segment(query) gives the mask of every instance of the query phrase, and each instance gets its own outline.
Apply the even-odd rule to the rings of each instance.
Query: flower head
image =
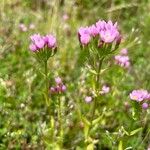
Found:
[[[54,36],[50,34],[51,35],[47,35],[44,37],[45,45],[46,43],[48,47],[51,48],[55,48],[56,46],[56,38]]]
[[[63,83],[61,78],[60,77],[56,77],[55,80],[55,86],[50,87],[50,93],[53,94],[60,94],[65,92],[67,88],[66,87]]]
[[[149,94],[147,90],[142,90],[144,89],[140,90],[133,90],[130,94],[130,99],[133,100],[140,102],[146,99],[147,99]]]
[[[90,96],[86,96],[85,98],[85,102],[88,103],[90,103],[92,101],[92,97]]]
[[[19,23],[19,28],[22,32],[26,32],[28,30],[25,24],[21,23],[20,25]]]
[[[110,87],[106,85],[103,85],[102,90],[100,92],[101,94],[105,94],[109,93],[110,89]]]
[[[115,63],[121,66],[121,67],[128,68],[130,65],[130,61],[128,56],[118,55],[116,55],[115,58]]]
[[[144,109],[147,109],[149,107],[148,103],[144,102],[142,105],[143,110]]]
[[[32,42],[37,48],[37,49],[41,49],[44,48],[45,44],[44,37],[39,34],[35,34],[30,37],[30,38]]]
[[[83,34],[82,36],[81,34],[80,41],[82,45],[87,45],[90,41],[91,38],[90,35],[86,34]]]

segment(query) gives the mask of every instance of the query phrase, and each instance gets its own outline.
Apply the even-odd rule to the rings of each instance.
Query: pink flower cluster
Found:
[[[149,94],[147,90],[140,89],[142,90],[134,90],[130,93],[129,97],[130,95],[130,99],[138,102],[142,103],[142,107],[143,109],[147,109],[149,105],[148,102],[149,100],[150,102],[150,92]]]
[[[130,64],[130,60],[127,54],[128,54],[128,50],[126,49],[122,49],[120,53],[120,54],[115,56],[115,63],[121,66],[121,67],[128,68],[129,68]]]
[[[21,23],[19,24],[19,28],[22,32],[26,32],[28,29],[32,29],[31,30],[35,29],[35,25],[31,23],[28,28],[25,24]]]
[[[112,21],[105,22],[103,19],[103,21],[99,20],[99,21],[92,25],[88,27],[83,27],[79,28],[78,33],[80,43],[85,46],[85,45],[89,44],[93,36],[94,37],[99,37],[99,42],[107,43],[111,43],[115,42],[119,44],[121,41],[121,36],[118,29],[117,23],[113,24]]]
[[[29,47],[31,51],[35,52],[39,51],[39,50],[44,48],[47,47],[51,49],[57,48],[56,47],[56,38],[52,35],[51,34],[44,36],[39,35],[41,34],[35,34],[30,37],[31,41],[31,43]]]
[[[50,93],[53,94],[57,94],[64,93],[66,91],[66,87],[63,83],[61,78],[60,77],[56,77],[55,80],[56,86],[50,88]]]

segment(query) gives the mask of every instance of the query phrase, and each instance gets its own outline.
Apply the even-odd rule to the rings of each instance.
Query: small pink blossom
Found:
[[[30,24],[29,27],[29,29],[33,30],[34,28],[35,30],[35,25],[34,24]]]
[[[29,49],[34,52],[38,50],[38,49],[35,44],[31,43],[29,46]]]
[[[20,25],[19,23],[19,27],[21,31],[26,32],[27,30],[27,28],[25,24],[21,23]]]
[[[50,87],[50,93],[53,94],[60,94],[65,92],[67,88],[66,87],[63,83],[61,78],[60,77],[56,77],[55,80],[55,86]]]
[[[86,96],[85,98],[85,102],[88,103],[90,103],[92,101],[92,97],[90,96]]]
[[[93,25],[88,28],[89,32],[90,35],[94,37],[98,35],[99,33],[99,32],[96,26],[94,25]]]
[[[39,34],[35,34],[30,37],[32,42],[36,47],[40,49],[43,48],[44,48],[45,44],[44,37]]]
[[[102,89],[103,90],[99,92],[102,94],[106,94],[109,93],[110,89],[110,87],[105,85],[103,85]]]
[[[144,109],[148,109],[149,106],[147,102],[146,104],[145,101],[142,105],[143,110]]]
[[[121,67],[128,68],[129,68],[130,64],[130,61],[128,56],[118,55],[116,55],[115,58],[115,63],[121,66]]]
[[[69,16],[66,14],[63,15],[63,20],[66,21],[69,19]]]
[[[55,80],[56,84],[61,84],[62,83],[62,79],[60,77],[56,77]]]
[[[133,90],[130,94],[130,99],[133,100],[140,102],[148,98],[148,94],[149,94],[147,90],[142,90],[144,89],[140,90]]]
[[[91,39],[90,35],[86,34],[83,34],[82,36],[81,34],[80,41],[82,45],[86,45],[89,44],[89,43]]]
[[[123,55],[127,55],[128,54],[128,50],[125,48],[121,50],[120,54]]]
[[[49,34],[50,35],[46,35],[44,38],[45,43],[47,44],[49,48],[55,48],[56,46],[56,39],[53,35]]]
[[[64,85],[62,85],[61,90],[63,92],[67,91],[66,90],[66,86]]]

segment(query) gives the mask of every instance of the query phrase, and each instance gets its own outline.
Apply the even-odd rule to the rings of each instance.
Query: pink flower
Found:
[[[92,101],[92,97],[90,96],[86,96],[85,98],[85,102],[88,103],[90,103]]]
[[[56,46],[56,39],[53,35],[49,34],[50,35],[46,35],[44,38],[45,43],[47,44],[49,48],[55,48]]]
[[[27,30],[27,26],[26,28],[25,24],[21,23],[20,25],[19,23],[19,27],[21,31],[26,32]]]
[[[103,19],[103,21],[99,20],[100,21],[96,22],[96,26],[99,32],[102,30],[105,30],[106,23]]]
[[[123,55],[127,55],[128,54],[128,50],[125,48],[121,50],[120,54]]]
[[[109,93],[110,89],[110,87],[105,85],[103,85],[102,90],[100,93],[102,94],[106,94]]]
[[[82,36],[84,34],[89,34],[89,28],[87,27],[80,27],[78,31],[79,36]]]
[[[98,35],[99,33],[98,28],[94,25],[93,25],[88,28],[89,32],[90,35],[94,37]]]
[[[39,34],[35,34],[30,37],[32,42],[36,47],[40,49],[44,48],[45,44],[44,37]]]
[[[130,61],[128,56],[116,55],[115,58],[115,63],[121,66],[121,67],[128,68],[130,65]]]
[[[63,92],[67,91],[66,90],[66,86],[64,85],[62,85],[61,90]]]
[[[148,103],[143,103],[142,106],[143,109],[148,109],[149,106]]]
[[[69,19],[69,16],[66,14],[63,15],[63,20],[65,21]]]
[[[35,25],[34,24],[30,24],[29,27],[29,29],[35,29]]]
[[[56,84],[61,84],[62,82],[61,78],[60,77],[56,77],[55,80]]]
[[[117,30],[113,29],[106,29],[108,30],[104,30],[100,31],[100,36],[102,41],[106,43],[111,43],[116,40],[116,39],[119,35],[119,32]]]
[[[38,50],[38,49],[35,44],[31,43],[29,46],[29,49],[34,52]]]
[[[81,34],[80,41],[82,45],[86,45],[89,44],[89,43],[91,39],[90,35],[86,34],[83,34],[82,36]]]
[[[56,85],[50,88],[50,93],[53,94],[60,94],[65,92],[67,88],[66,87],[63,83],[61,78],[60,77],[56,77],[55,79],[55,83]]]
[[[133,90],[130,94],[130,99],[133,100],[140,102],[148,98],[148,94],[149,94],[147,90],[142,90],[144,89],[140,90]]]

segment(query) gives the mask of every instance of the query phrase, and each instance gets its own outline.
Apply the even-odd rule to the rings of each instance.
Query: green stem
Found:
[[[95,81],[95,84],[96,96],[94,100],[92,109],[91,122],[92,122],[94,117],[96,108],[98,95],[99,93],[100,83],[99,82],[100,78],[100,74],[102,66],[102,65],[104,58],[105,57],[102,57],[99,62],[97,73]]]
[[[60,144],[59,142],[60,146],[61,147],[62,147],[63,139],[63,135],[62,122],[62,104],[59,96],[58,99],[58,116],[59,128],[59,132]]]
[[[47,61],[44,62],[45,68],[45,92],[46,96],[45,97],[47,106],[49,106],[49,87],[48,78],[48,74]]]

